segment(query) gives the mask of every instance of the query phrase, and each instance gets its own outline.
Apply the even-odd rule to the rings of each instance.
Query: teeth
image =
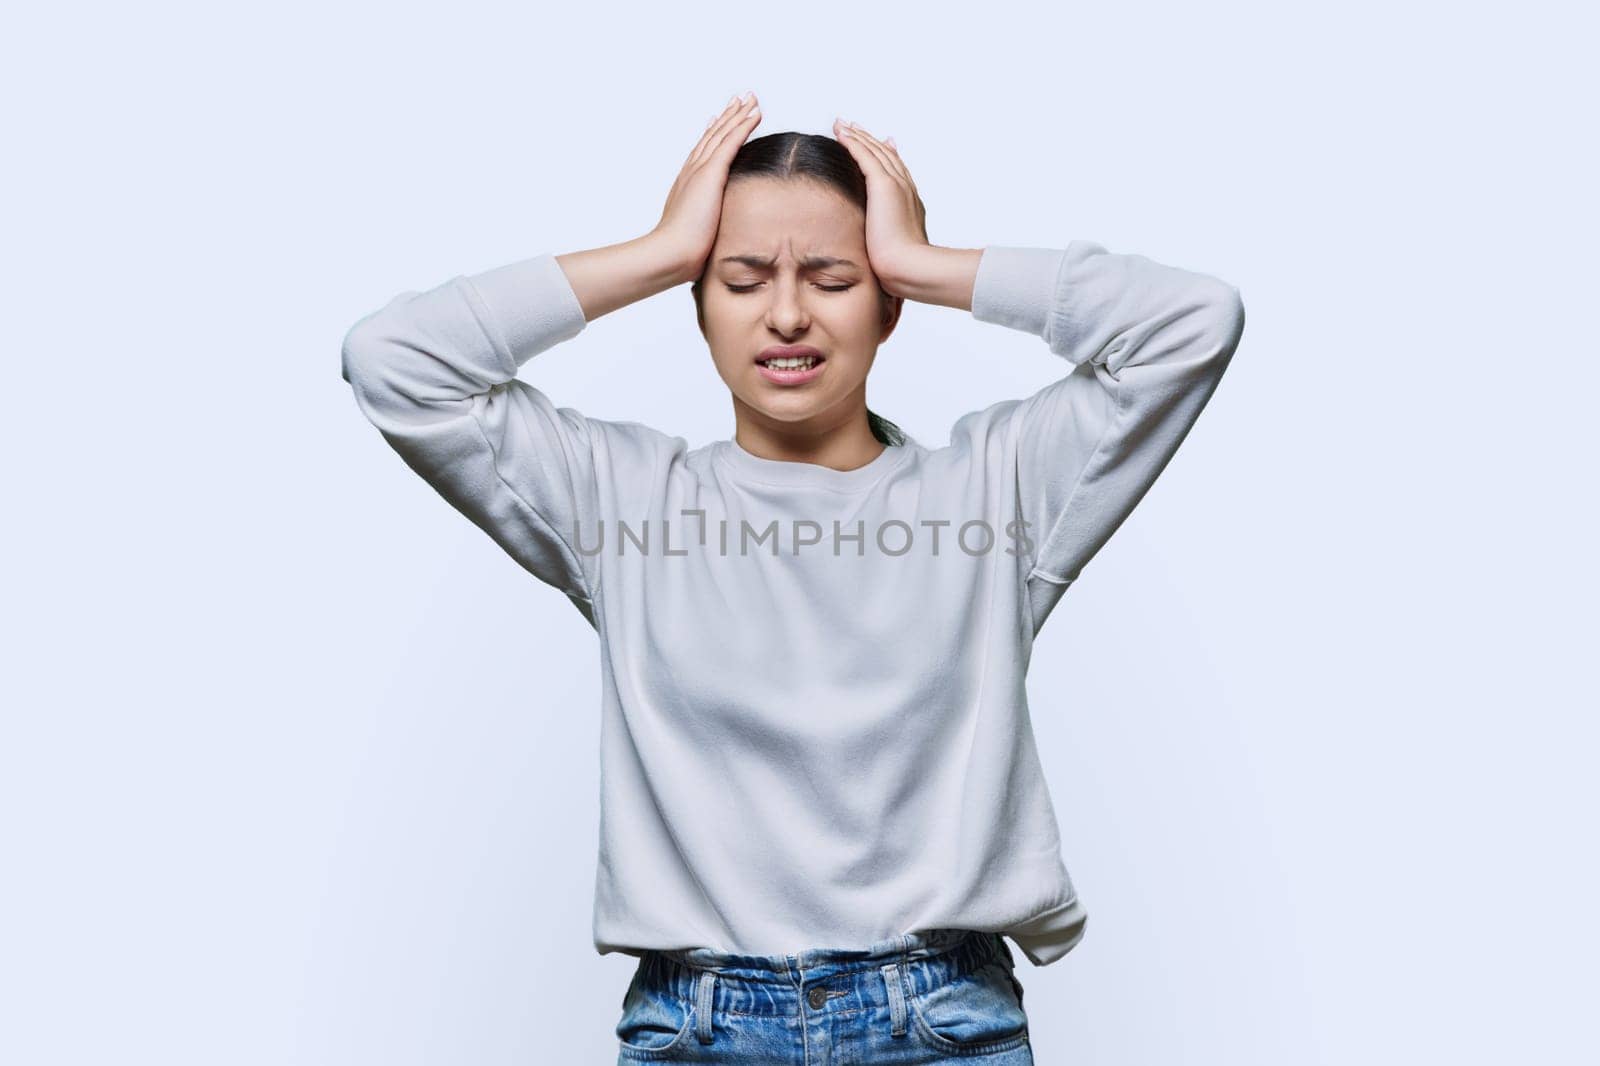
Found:
[[[778,358],[767,360],[766,365],[770,367],[784,369],[801,369],[811,367],[816,361],[814,357],[808,357]]]

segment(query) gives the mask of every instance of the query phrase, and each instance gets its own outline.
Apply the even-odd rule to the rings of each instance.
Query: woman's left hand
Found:
[[[925,258],[930,247],[925,224],[926,210],[909,172],[892,142],[884,144],[861,128],[836,119],[834,125],[836,138],[851,154],[865,175],[868,194],[865,233],[870,267],[885,290],[894,296],[909,296],[906,291],[898,291],[903,281],[916,276],[919,262]]]

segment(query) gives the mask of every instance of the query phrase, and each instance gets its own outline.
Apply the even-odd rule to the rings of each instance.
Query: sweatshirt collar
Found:
[[[841,470],[807,462],[766,459],[748,452],[734,438],[718,441],[718,455],[728,467],[745,479],[770,485],[820,488],[838,491],[853,491],[869,487],[904,460],[911,450],[906,446],[885,446],[879,455],[865,465],[849,470]]]

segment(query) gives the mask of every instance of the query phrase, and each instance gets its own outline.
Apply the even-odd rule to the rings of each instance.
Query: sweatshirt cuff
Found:
[[[1057,284],[1065,256],[1065,249],[1004,246],[987,246],[981,256],[974,284],[971,313],[976,320],[1025,331],[1043,338],[1055,302]]]
[[[507,345],[514,360],[519,367],[537,353],[577,336],[587,324],[582,307],[554,254],[546,253],[468,276],[468,280],[481,298],[492,320],[491,325]]]

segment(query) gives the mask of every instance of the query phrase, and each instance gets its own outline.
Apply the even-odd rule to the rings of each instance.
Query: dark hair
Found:
[[[741,177],[765,177],[814,180],[840,193],[865,212],[868,202],[865,176],[849,152],[835,138],[789,131],[770,134],[745,142],[731,161],[728,178],[729,183]],[[867,414],[870,429],[876,439],[888,446],[904,445],[906,435],[897,425],[868,409]],[[690,285],[700,325],[703,331],[703,274]],[[894,298],[879,286],[880,300],[886,314]]]

